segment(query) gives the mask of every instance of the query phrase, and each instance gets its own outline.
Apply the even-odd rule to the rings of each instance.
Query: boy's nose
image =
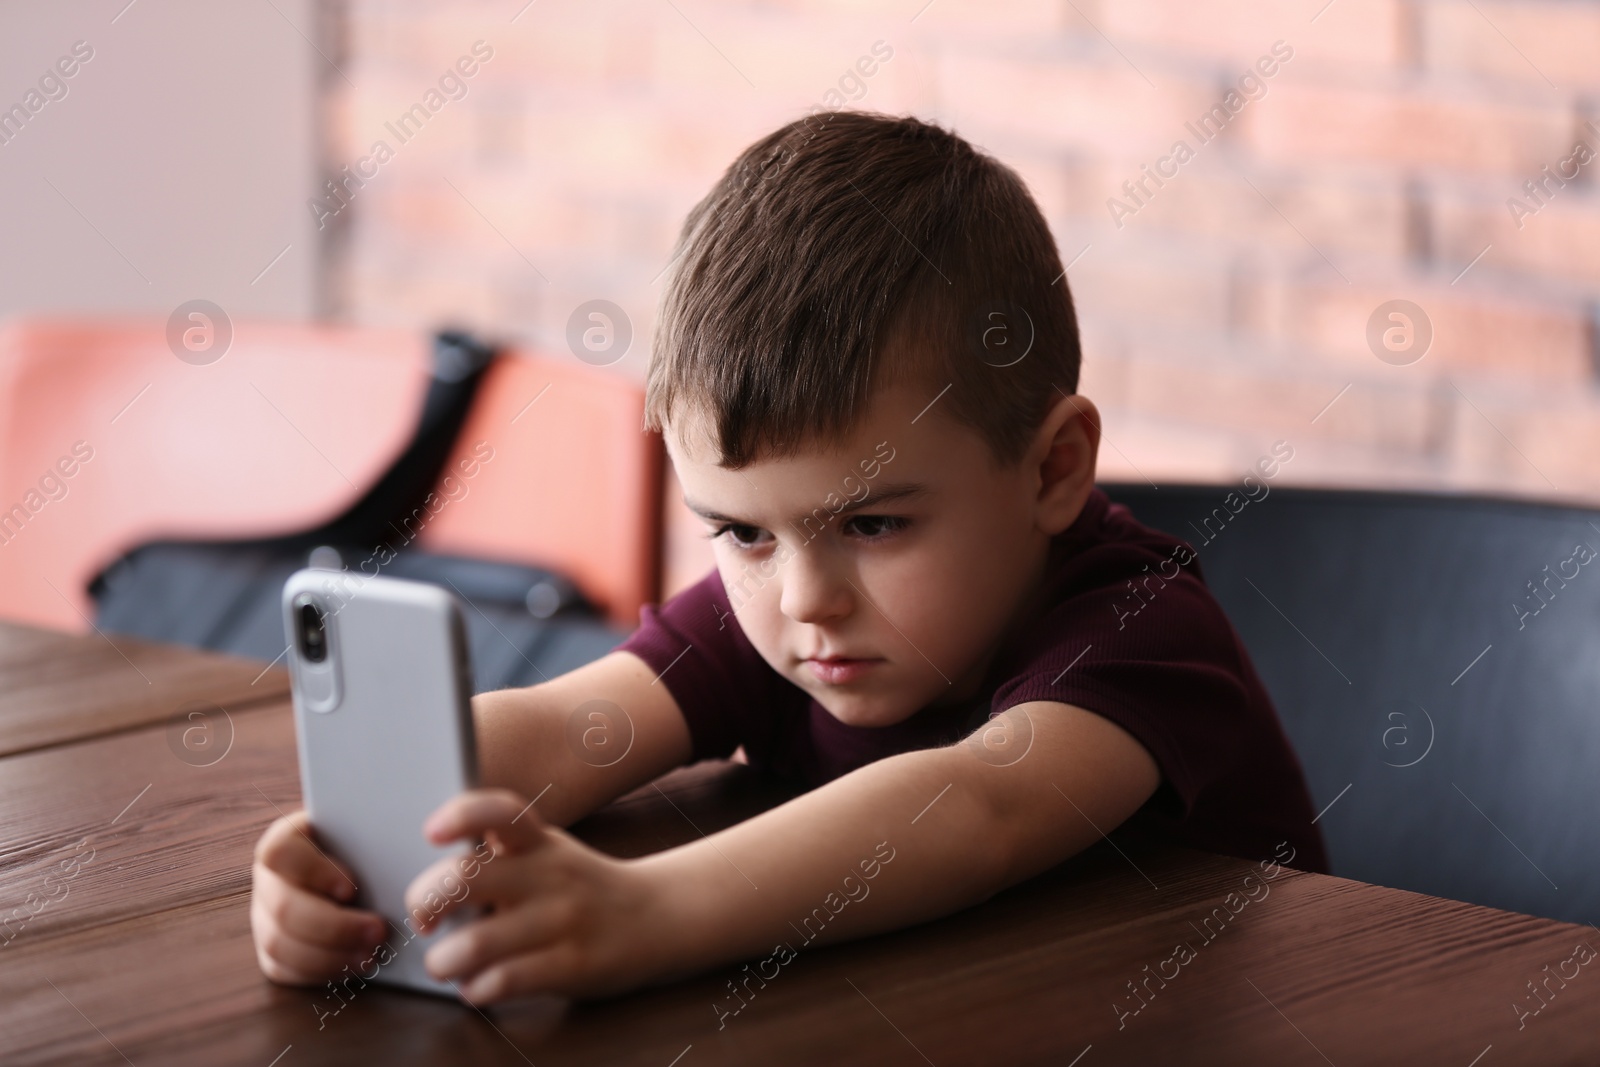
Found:
[[[780,607],[784,614],[798,622],[816,623],[847,616],[853,608],[855,593],[846,574],[837,564],[824,558],[824,554],[809,546],[790,559],[781,576],[782,588]]]

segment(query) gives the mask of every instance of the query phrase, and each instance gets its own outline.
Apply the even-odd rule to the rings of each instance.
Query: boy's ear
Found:
[[[1101,416],[1093,402],[1081,395],[1061,395],[1040,426],[1029,454],[1029,461],[1038,471],[1037,519],[1040,529],[1052,536],[1070,526],[1080,513],[1094,485],[1101,432]]]

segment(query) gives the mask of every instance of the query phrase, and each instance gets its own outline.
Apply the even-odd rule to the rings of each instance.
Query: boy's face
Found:
[[[757,462],[739,472],[721,468],[696,427],[669,426],[665,438],[687,504],[705,520],[722,580],[742,630],[768,664],[846,724],[864,727],[893,725],[927,706],[956,702],[973,696],[1010,623],[1038,583],[1051,535],[1071,524],[1092,487],[1099,418],[1084,397],[1060,398],[1026,458],[1010,469],[995,468],[986,444],[975,432],[941,416],[933,392],[899,385],[880,389],[845,446]],[[835,657],[852,661],[832,667],[814,660]]]

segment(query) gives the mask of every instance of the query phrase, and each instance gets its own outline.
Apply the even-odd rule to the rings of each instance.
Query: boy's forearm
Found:
[[[881,760],[710,837],[635,861],[658,878],[672,898],[670,912],[678,917],[671,977],[717,964],[768,955],[782,942],[795,951],[819,944],[847,940],[928,920],[988,898],[1015,879],[1011,840],[974,776],[973,757],[958,747],[911,752]]]
[[[614,794],[597,769],[578,760],[566,740],[566,715],[555,696],[537,686],[484,693],[474,698],[480,786],[509,788],[535,802],[535,809],[545,822],[565,828],[613,799]]]
[[[667,689],[648,665],[628,652],[615,652],[539,685],[483,693],[473,698],[481,786],[510,788],[533,802],[544,821],[564,828],[621,795],[685,762],[693,752],[687,725]]]
[[[742,823],[683,846],[629,862],[650,888],[652,918],[642,942],[653,957],[645,968],[659,980],[681,977],[719,964],[760,958],[757,971],[786,963],[807,946],[844,941],[937,918],[977,903],[1074,855],[1126,820],[1156,792],[1161,780],[1158,765],[1139,741],[1112,721],[1080,707],[1047,700],[1016,705],[990,720],[989,732],[951,746],[913,751],[878,760]],[[1026,737],[1021,751],[1004,746]]]

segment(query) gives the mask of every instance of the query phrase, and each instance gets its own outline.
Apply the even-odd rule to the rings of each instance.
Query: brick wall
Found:
[[[611,299],[631,316],[636,340],[615,371],[642,378],[663,266],[683,215],[746,143],[820,102],[915,114],[946,123],[1020,170],[1049,217],[1078,302],[1086,349],[1082,388],[1106,413],[1103,478],[1230,479],[1277,438],[1297,446],[1284,478],[1310,484],[1405,485],[1600,501],[1600,392],[1597,388],[1596,297],[1600,290],[1600,157],[1600,28],[1600,2],[1469,0],[1039,0],[846,3],[841,0],[551,0],[442,4],[420,0],[348,0],[326,87],[326,167],[375,174],[324,220],[332,303],[347,320],[428,328],[447,319],[562,350],[570,313],[588,299]],[[1372,317],[1392,299],[1415,304],[1411,350],[1390,351],[1368,339],[1406,322]],[[710,566],[703,542],[674,536],[669,589]],[[880,41],[894,53],[867,77],[848,73]],[[464,56],[474,72],[430,100],[425,95]],[[424,104],[404,144],[385,124]],[[1427,325],[1433,341],[1420,360],[1414,340]],[[370,161],[379,139],[393,158]],[[493,56],[472,61],[480,39]]]

